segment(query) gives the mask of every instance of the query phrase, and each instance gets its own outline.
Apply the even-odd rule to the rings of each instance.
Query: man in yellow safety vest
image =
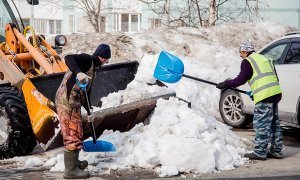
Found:
[[[262,55],[255,53],[253,44],[252,44],[251,40],[248,40],[241,44],[239,49],[240,55],[243,59],[241,66],[241,70],[238,76],[234,79],[227,80],[216,85],[216,87],[220,89],[224,89],[232,87],[237,87],[248,82],[252,92],[255,105],[253,123],[253,127],[256,133],[254,145],[255,143],[254,151],[243,156],[253,160],[266,160],[267,158],[275,158],[280,159],[283,157],[282,146],[282,131],[280,125],[278,114],[278,104],[281,99],[282,94],[275,68],[271,60]],[[269,141],[271,141],[271,147],[267,150]]]

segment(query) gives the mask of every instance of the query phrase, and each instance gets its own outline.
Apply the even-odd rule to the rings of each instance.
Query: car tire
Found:
[[[239,93],[236,92],[232,90],[227,90],[222,93],[220,98],[219,105],[220,114],[224,122],[230,126],[235,127],[245,127],[251,123],[251,116],[244,113],[242,111],[243,102],[239,94]]]

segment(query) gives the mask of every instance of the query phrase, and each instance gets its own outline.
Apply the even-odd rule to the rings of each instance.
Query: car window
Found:
[[[287,53],[286,59],[285,60],[285,64],[287,64],[300,63],[300,42],[295,42],[294,44],[293,42],[290,48]]]
[[[278,64],[280,60],[282,54],[284,50],[287,45],[288,44],[280,44],[278,45],[277,45],[271,48],[267,49],[264,51],[259,54],[261,54],[272,60],[274,64]]]

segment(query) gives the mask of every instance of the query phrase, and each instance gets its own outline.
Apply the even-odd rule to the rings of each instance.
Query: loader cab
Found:
[[[0,42],[5,42],[5,25],[8,23],[12,23],[13,21],[16,25],[17,23],[17,21],[7,1],[5,0],[1,0],[0,3]]]
[[[18,22],[14,14],[14,12],[19,12],[15,6],[13,1],[11,1],[15,9],[14,11],[12,9],[10,5],[7,1],[8,0],[0,0],[0,43],[5,42],[5,25],[8,23],[14,23],[17,27],[20,31],[21,30],[19,26],[20,24],[24,24],[22,22]],[[39,1],[37,0],[27,0],[28,4],[33,5],[38,5],[39,3]],[[21,20],[21,17],[18,18]],[[21,28],[24,29],[24,27]]]

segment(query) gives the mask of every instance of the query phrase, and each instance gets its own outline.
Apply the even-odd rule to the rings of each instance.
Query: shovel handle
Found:
[[[92,120],[88,123],[90,123],[91,133],[93,140],[94,144],[96,144],[96,137],[95,130],[93,122],[93,120]],[[90,103],[88,97],[88,93],[87,95],[86,87],[84,92],[85,96],[85,100],[87,103],[88,108],[87,109],[88,116],[92,115],[91,114],[90,107]]]
[[[191,76],[183,74],[182,75],[182,76],[187,78],[195,80],[209,84],[216,86],[218,84],[210,81],[209,81],[198,78]],[[241,90],[236,88],[227,88],[233,90],[234,90],[234,91],[246,94],[250,96],[248,92],[246,91]]]
[[[216,85],[218,84],[210,81],[209,81],[198,78],[191,76],[183,74],[182,75],[182,76],[187,78],[195,80],[209,84],[217,86]]]
[[[93,122],[92,121],[88,123],[90,123],[91,132],[93,140],[93,143],[96,144],[97,143],[96,138],[95,130]]]
[[[91,110],[91,108],[88,96],[86,86],[87,88],[87,84],[82,84],[78,82],[80,81],[77,81],[77,83],[84,93],[84,97],[86,102],[87,102],[87,113],[89,117],[91,114],[90,108]],[[96,144],[97,142],[94,125],[93,122],[93,120],[92,120],[88,123],[90,123],[91,133],[93,139],[93,143]]]

